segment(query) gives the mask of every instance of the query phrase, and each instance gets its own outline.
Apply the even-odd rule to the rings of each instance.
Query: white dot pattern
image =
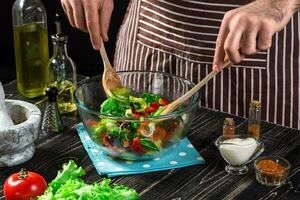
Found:
[[[90,141],[91,139],[88,135],[87,137],[86,135],[85,140]]]
[[[106,164],[107,163],[100,161],[102,162],[98,162],[98,165],[101,166],[105,166]]]
[[[148,164],[145,164],[144,163],[143,168],[150,168],[152,166]]]
[[[160,168],[167,169],[172,169],[178,167],[184,166],[188,166],[192,163],[200,164],[204,162],[203,158],[199,154],[192,144],[185,138],[182,143],[171,144],[170,148],[171,148],[170,152],[168,151],[162,152],[162,154],[158,156],[153,157],[152,160],[138,161],[126,160],[128,161],[122,161],[111,157],[105,154],[102,150],[97,148],[97,147],[87,133],[83,134],[79,133],[80,137],[84,144],[88,143],[87,147],[85,144],[85,147],[94,163],[98,163],[94,166],[104,174],[114,173],[115,172],[119,174],[126,174],[129,172],[137,172],[141,170],[145,171],[160,170]]]
[[[98,153],[100,152],[96,149],[92,149],[90,150],[94,153]]]
[[[172,161],[171,160],[170,165],[175,165],[179,163],[176,161]]]
[[[182,157],[188,155],[184,152],[180,152],[178,155]]]

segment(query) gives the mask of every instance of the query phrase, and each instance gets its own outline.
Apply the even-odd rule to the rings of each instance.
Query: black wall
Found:
[[[102,73],[102,61],[98,51],[93,50],[89,38],[88,34],[82,32],[71,27],[68,22],[64,14],[63,15],[63,31],[69,36],[68,52],[70,57],[76,62],[78,73],[89,76],[93,76]],[[5,83],[14,79],[15,79],[15,65],[14,50],[12,26],[12,20],[11,11],[14,0],[5,0],[1,2],[1,8],[0,17],[1,21],[0,26],[0,81]],[[110,41],[105,44],[107,51],[111,61],[113,60],[115,45],[118,29],[122,22],[129,0],[115,0],[115,7],[112,18],[109,33]],[[58,12],[63,13],[60,3],[60,0],[42,0],[47,11],[48,25],[48,32],[49,36],[55,32],[54,19],[55,13]],[[49,38],[49,54],[50,58],[52,54],[52,43]]]

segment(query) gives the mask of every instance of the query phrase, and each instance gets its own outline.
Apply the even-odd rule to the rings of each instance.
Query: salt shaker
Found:
[[[63,128],[61,119],[61,115],[60,115],[57,103],[57,99],[56,98],[58,93],[58,89],[56,87],[50,86],[48,86],[45,92],[48,97],[48,100],[43,118],[42,125],[42,129],[44,133],[44,134],[53,133],[57,133],[62,132]]]

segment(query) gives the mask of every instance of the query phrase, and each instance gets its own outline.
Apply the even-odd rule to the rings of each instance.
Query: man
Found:
[[[231,68],[224,70],[203,89],[202,105],[241,116],[246,117],[249,103],[253,98],[262,102],[262,119],[295,128],[300,128],[300,102],[299,47],[299,15],[297,11],[300,5],[300,0],[257,0],[251,3],[246,0],[229,0],[225,1],[217,0],[131,0],[129,7],[118,36],[114,65],[117,70],[155,70],[164,71],[176,74],[197,82],[207,75],[211,69],[219,71],[226,54],[232,63],[240,63]],[[109,39],[107,33],[113,6],[113,0],[60,0],[72,26],[90,33],[91,41],[95,49],[99,49],[101,45],[101,37],[105,42]]]

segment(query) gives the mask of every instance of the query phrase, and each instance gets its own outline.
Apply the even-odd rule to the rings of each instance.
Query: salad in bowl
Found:
[[[173,100],[181,96],[194,86],[192,82],[174,75],[166,74],[168,73],[135,71],[133,72],[118,72],[124,87],[113,89],[111,97],[106,98],[104,91],[101,84],[101,77],[95,77],[87,80],[77,88],[74,95],[80,117],[87,131],[94,143],[100,147],[103,151],[111,156],[128,160],[137,160],[150,159],[158,155],[163,151],[171,150],[170,146],[175,143],[179,142],[189,130],[195,111],[199,103],[200,94],[196,93],[192,98],[175,111],[169,114],[160,115],[166,105]]]

